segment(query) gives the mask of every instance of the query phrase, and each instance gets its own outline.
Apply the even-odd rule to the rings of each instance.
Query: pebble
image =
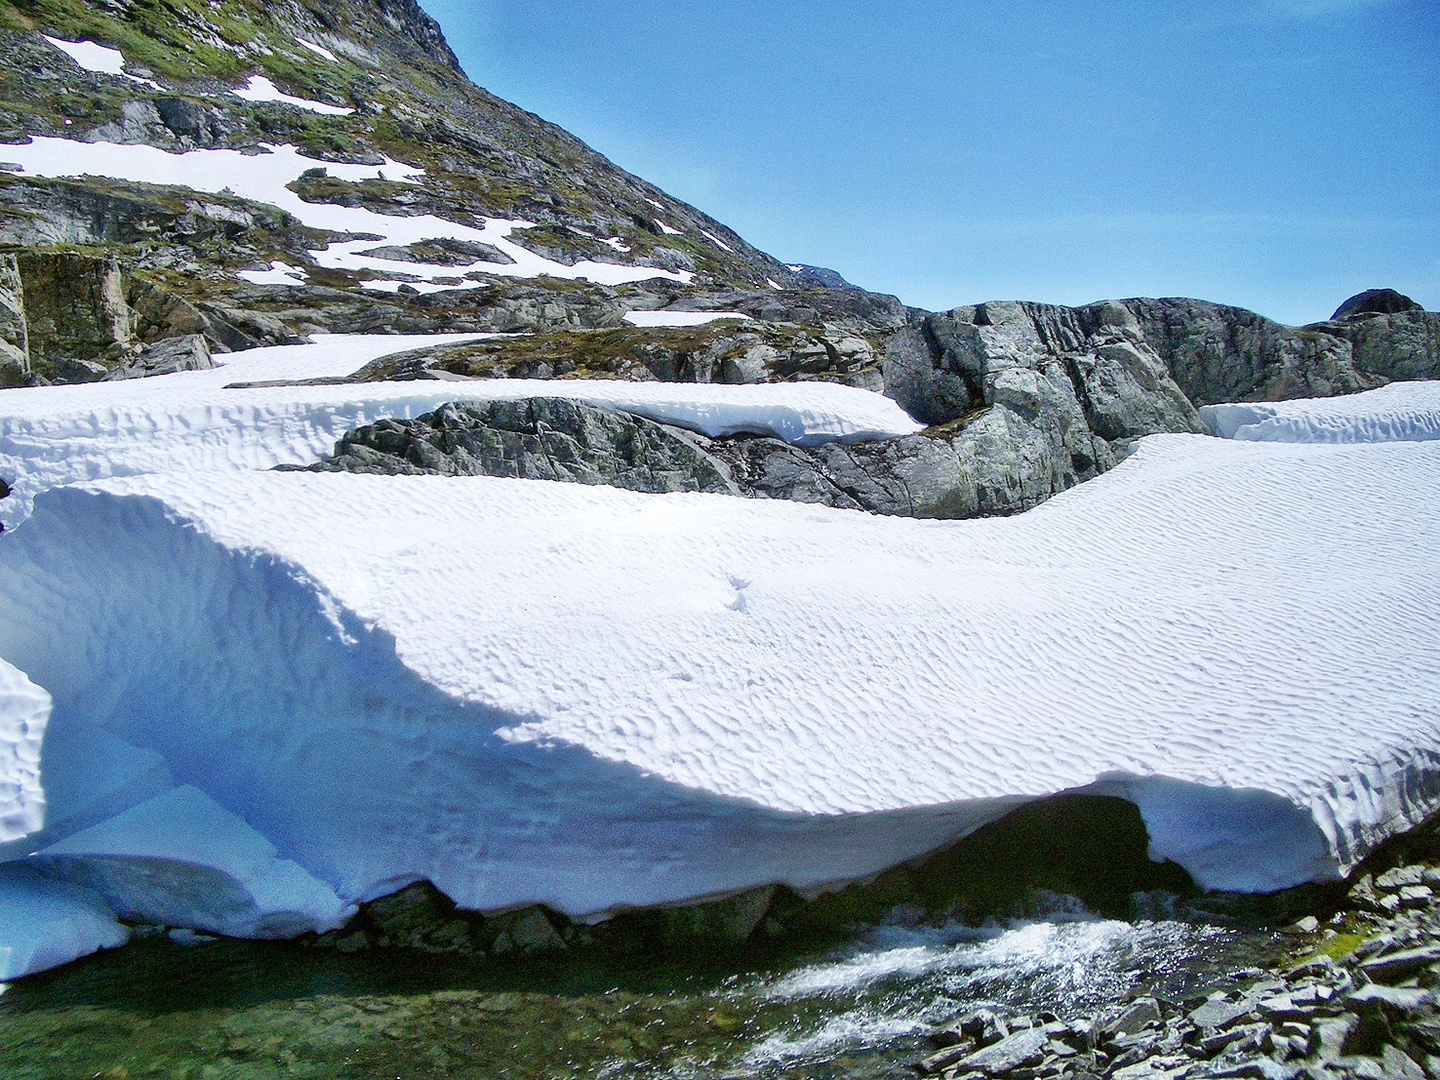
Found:
[[[1338,958],[1318,953],[1280,973],[1252,969],[1233,974],[1229,987],[1181,1007],[1149,995],[1076,1016],[1003,1014],[978,1009],[937,1028],[930,1035],[939,1050],[915,1064],[920,1074],[951,1080],[1411,1080],[1440,1080],[1440,872],[1440,868],[1408,864],[1358,879],[1347,895],[1353,907],[1348,918],[1373,932],[1348,954]],[[1283,930],[1298,943],[1312,937],[1318,947],[1337,936],[1310,915]]]

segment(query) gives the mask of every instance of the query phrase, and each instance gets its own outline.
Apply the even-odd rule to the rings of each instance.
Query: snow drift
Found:
[[[8,529],[19,523],[37,492],[74,481],[149,473],[269,469],[278,464],[310,464],[330,453],[344,432],[384,417],[413,418],[447,402],[524,398],[541,392],[624,409],[715,437],[742,432],[770,435],[805,446],[832,441],[850,442],[912,433],[922,428],[893,401],[870,391],[828,383],[747,385],[642,383],[613,380],[535,380],[417,381],[339,385],[233,387],[229,384],[346,376],[376,357],[431,344],[490,335],[398,336],[318,336],[314,344],[265,348],[222,356],[218,368],[139,380],[6,390],[0,402],[0,475],[15,487],[18,497],[0,504],[0,518]]]
[[[1440,504],[1440,441],[1261,444],[1196,436],[1152,436],[1120,468],[1016,518],[926,523],[788,503],[482,478],[252,472],[284,443],[253,400],[249,426],[211,403],[210,372],[105,388],[138,396],[104,414],[77,389],[13,392],[7,450],[22,465],[84,458],[86,433],[71,406],[110,425],[106,445],[134,474],[34,491],[33,514],[0,542],[0,710],[6,773],[0,780],[0,911],[31,913],[0,920],[1,977],[21,974],[124,939],[115,916],[247,936],[286,935],[340,924],[357,904],[425,877],[470,909],[542,902],[575,916],[694,898],[780,881],[808,890],[865,875],[944,845],[1030,800],[1066,791],[1122,796],[1140,807],[1156,858],[1173,858],[1206,887],[1262,891],[1342,874],[1377,843],[1440,807]],[[647,391],[703,413],[710,392],[759,394],[726,405],[728,421],[774,423],[774,388],[657,387]],[[331,408],[372,387],[284,387],[267,407]],[[195,447],[217,454],[208,470],[194,470]],[[1374,399],[1346,399],[1360,416]]]
[[[1201,406],[1199,412],[1212,431],[1223,437],[1253,441],[1350,443],[1440,440],[1440,382],[1401,382],[1355,395],[1332,398]]]

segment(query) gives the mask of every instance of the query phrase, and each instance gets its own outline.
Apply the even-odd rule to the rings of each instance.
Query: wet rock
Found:
[[[1050,1038],[1044,1029],[1031,1028],[1016,1032],[954,1063],[957,1075],[969,1071],[981,1072],[989,1076],[997,1076],[1025,1066],[1036,1064],[1043,1059]]]
[[[1106,1024],[1102,1030],[1105,1039],[1112,1040],[1137,1033],[1153,1025],[1161,1023],[1163,1018],[1158,1003],[1154,998],[1142,997],[1133,1002]]]
[[[969,1057],[975,1050],[975,1044],[971,1040],[957,1037],[958,1040],[919,1060],[915,1067],[920,1073],[926,1075],[939,1073]]]
[[[747,891],[736,896],[708,903],[677,906],[663,909],[659,914],[665,925],[664,934],[672,942],[692,942],[706,940],[736,943],[748,940],[765,919],[777,890],[773,885]]]

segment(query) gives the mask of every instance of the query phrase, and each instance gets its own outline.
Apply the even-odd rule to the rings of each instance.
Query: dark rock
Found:
[[[720,321],[698,327],[649,329],[615,325],[622,313],[612,298],[610,307],[593,311],[596,329],[579,329],[422,348],[377,359],[354,374],[355,381],[399,380],[453,375],[488,378],[618,377],[644,381],[751,383],[786,381],[833,381],[875,389],[882,387],[873,344],[862,336],[836,329],[802,330],[775,323]]]
[[[1434,963],[1440,963],[1440,945],[1425,945],[1417,949],[1404,949],[1375,956],[1363,961],[1358,967],[1376,982],[1402,982]]]
[[[1416,310],[1344,321],[1322,323],[1306,328],[1344,339],[1351,346],[1354,368],[1376,379],[1401,380],[1435,379],[1440,376],[1440,313]]]
[[[112,379],[143,377],[192,370],[210,370],[213,365],[207,340],[199,333],[164,339],[142,348],[124,366],[110,369],[105,378]]]
[[[1389,891],[1397,890],[1404,886],[1420,885],[1425,881],[1424,866],[1408,865],[1393,868],[1374,877],[1373,882],[1377,889]]]
[[[1331,321],[1339,321],[1361,316],[1380,314],[1395,314],[1404,312],[1424,310],[1422,306],[1410,298],[1392,289],[1371,289],[1352,296],[1340,305],[1331,317]]]
[[[1025,455],[1026,442],[1036,433],[1014,410],[992,410],[945,431],[869,443],[798,448],[774,438],[747,436],[716,440],[611,409],[554,398],[535,398],[522,401],[453,405],[414,421],[387,420],[346,434],[332,459],[312,468],[323,471],[505,476],[608,484],[643,491],[703,491],[782,499],[902,516],[954,518],[1019,511],[1035,505],[1074,482],[1073,474],[1041,474]]]
[[[941,1072],[970,1056],[974,1051],[974,1043],[967,1039],[962,1039],[957,1036],[957,1040],[934,1053],[920,1059],[915,1065],[917,1071],[923,1074],[933,1074]]]
[[[990,1010],[977,1010],[963,1017],[958,1023],[958,1029],[963,1036],[974,1041],[982,1047],[991,1045],[1009,1036],[1010,1030],[1004,1018]]]
[[[920,503],[937,503],[938,512],[910,511],[918,516],[958,516],[1025,509],[1112,466],[1118,458],[1110,443],[1162,431],[1204,432],[1195,410],[1145,339],[1132,313],[1120,304],[1098,304],[1080,310],[1035,304],[989,303],[929,316],[889,340],[882,364],[886,392],[948,445],[928,447],[916,442],[900,454],[909,459],[906,488],[921,493]],[[965,507],[958,511],[938,507],[957,502]]]
[[[1301,1065],[1280,1063],[1268,1057],[1260,1056],[1254,1056],[1208,1070],[1206,1075],[1221,1080],[1231,1080],[1231,1078],[1255,1078],[1255,1080],[1294,1080],[1304,1071]]]
[[[855,289],[852,285],[837,272],[831,269],[802,264],[786,266],[794,273],[799,287],[816,287],[830,289]]]
[[[688,433],[634,415],[560,398],[533,398],[524,400],[446,405],[413,421],[386,420],[347,433],[337,445],[335,457],[313,468],[317,470],[393,474],[483,475],[605,484],[645,492],[700,491],[737,493],[724,465],[708,454]]]
[[[498,956],[517,951],[523,953],[552,952],[564,951],[567,946],[543,908],[537,906],[524,909],[489,920],[489,928],[495,931],[490,950]]]
[[[503,265],[514,265],[514,260],[499,249],[489,244],[442,238],[404,246],[388,245],[363,250],[361,254],[372,257],[397,261],[447,266],[463,266],[482,261]]]
[[[1348,1004],[1352,1007],[1363,1008],[1377,1006],[1399,1013],[1415,1013],[1423,1010],[1434,1001],[1432,995],[1426,989],[1391,986],[1378,983],[1372,983],[1357,990],[1348,997]]]
[[[24,314],[27,325],[31,368],[37,374],[69,381],[86,381],[104,376],[109,366],[98,361],[115,346],[129,346],[134,340],[134,317],[125,295],[125,279],[119,262],[115,257],[24,251],[16,258],[23,289]]]

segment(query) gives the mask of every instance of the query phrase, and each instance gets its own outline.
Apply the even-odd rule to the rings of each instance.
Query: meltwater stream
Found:
[[[1131,923],[1064,916],[976,928],[957,924],[885,925],[831,953],[787,958],[764,969],[706,969],[659,964],[618,971],[529,962],[506,968],[391,949],[351,955],[294,945],[218,941],[184,948],[161,936],[18,983],[0,997],[0,1072],[15,1080],[97,1076],[110,1080],[158,1076],[200,1080],[480,1078],[621,1078],[874,1080],[913,1076],[911,1063],[928,1049],[927,1028],[976,1005],[1073,1016],[1142,990],[1179,1000],[1273,956],[1279,947],[1273,934],[1169,921]]]

